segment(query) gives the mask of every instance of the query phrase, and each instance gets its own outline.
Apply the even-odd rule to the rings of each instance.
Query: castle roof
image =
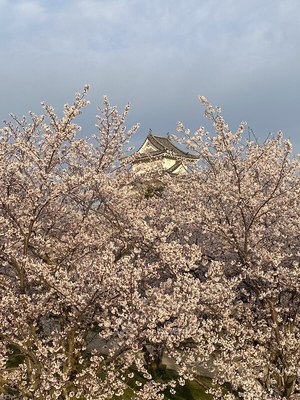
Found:
[[[137,152],[141,158],[145,158],[158,156],[166,156],[171,158],[180,159],[184,158],[185,159],[193,160],[197,160],[198,156],[192,154],[184,151],[180,149],[172,143],[169,137],[163,137],[155,135],[150,131],[145,141],[141,147]]]

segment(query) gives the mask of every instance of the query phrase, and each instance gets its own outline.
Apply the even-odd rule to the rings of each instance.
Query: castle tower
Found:
[[[169,137],[163,137],[152,134],[151,129],[145,141],[136,153],[136,157],[132,164],[133,171],[137,173],[155,169],[173,174],[183,174],[188,172],[187,163],[199,159],[196,155],[183,151],[174,145]]]

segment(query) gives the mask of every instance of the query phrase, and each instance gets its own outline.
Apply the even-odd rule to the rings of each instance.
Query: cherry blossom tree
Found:
[[[260,145],[254,137],[244,134],[245,123],[241,124],[236,133],[231,131],[221,115],[219,108],[214,109],[205,98],[201,96],[200,101],[205,105],[205,115],[212,120],[216,135],[209,135],[202,127],[193,136],[180,123],[178,128],[184,135],[183,143],[198,153],[201,160],[200,166],[182,182],[177,194],[179,207],[176,213],[177,219],[185,222],[194,242],[200,243],[202,258],[193,272],[203,283],[206,298],[202,299],[202,311],[199,315],[201,329],[194,338],[202,354],[204,345],[211,357],[205,359],[194,350],[191,362],[196,367],[200,360],[213,372],[214,384],[211,390],[215,398],[238,399],[300,399],[300,321],[299,317],[300,295],[299,242],[300,223],[299,212],[300,187],[299,182],[299,161],[291,155],[291,143],[287,140],[283,141],[281,133]]]
[[[138,128],[138,124],[127,130],[124,124],[129,106],[120,114],[104,97],[104,104],[97,122],[98,134],[90,141],[76,136],[79,129],[74,120],[88,103],[86,99],[87,86],[82,94],[77,94],[73,104],[64,106],[63,118],[58,118],[53,108],[44,103],[44,116],[31,115],[29,120],[12,116],[12,122],[7,122],[1,131],[0,154],[0,191],[1,195],[0,212],[0,299],[1,321],[0,344],[0,389],[2,398],[39,399],[109,399],[127,392],[140,399],[160,398],[167,385],[153,381],[147,367],[153,357],[151,348],[164,343],[170,335],[168,321],[175,320],[182,305],[177,303],[176,294],[190,285],[190,277],[180,277],[173,287],[167,279],[168,271],[163,271],[157,255],[156,240],[163,241],[169,234],[169,222],[162,217],[154,225],[153,220],[156,210],[150,202],[144,205],[127,189],[134,184],[128,169],[120,163],[124,147]],[[187,318],[177,325],[183,337],[187,328]]]

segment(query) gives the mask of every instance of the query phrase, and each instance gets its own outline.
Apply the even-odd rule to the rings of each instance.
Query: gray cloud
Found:
[[[72,95],[87,82],[92,85],[91,98],[93,105],[82,120],[87,132],[93,130],[95,109],[103,94],[108,94],[113,102],[121,107],[129,100],[132,104],[132,111],[129,122],[140,121],[142,125],[137,142],[141,141],[150,127],[159,134],[174,131],[178,120],[182,120],[193,129],[206,123],[202,117],[202,110],[197,101],[197,94],[203,94],[213,102],[222,106],[225,116],[235,129],[240,120],[246,120],[259,136],[265,137],[268,132],[282,129],[293,141],[296,151],[300,152],[300,137],[298,131],[297,110],[299,102],[300,27],[298,21],[300,6],[299,0],[255,0],[244,2],[237,0],[163,0],[50,0],[19,0],[14,1],[0,0],[0,88],[2,96],[0,102],[0,119],[5,119],[10,111],[23,115],[30,109],[39,111],[39,102],[45,99],[59,110],[63,103],[72,100]]]

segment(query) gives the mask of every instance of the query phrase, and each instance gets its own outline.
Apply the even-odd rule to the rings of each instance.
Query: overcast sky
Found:
[[[161,135],[176,131],[177,121],[182,121],[194,131],[199,125],[211,126],[203,118],[203,109],[197,99],[197,95],[205,95],[213,104],[221,106],[225,117],[235,130],[241,120],[246,122],[262,140],[270,132],[281,130],[292,140],[295,152],[300,152],[300,127],[298,122],[300,102],[300,0],[36,0],[0,0],[0,120],[6,119],[10,111],[22,116],[29,110],[41,113],[40,102],[44,99],[59,111],[64,103],[72,101],[74,93],[82,88],[85,83],[91,84],[90,99],[92,103],[81,120],[84,132],[88,135],[94,131],[96,106],[101,103],[103,94],[108,95],[112,103],[122,108],[128,100],[132,106],[128,125],[140,121],[141,127],[136,140],[137,145],[141,143],[150,128],[156,133]]]

